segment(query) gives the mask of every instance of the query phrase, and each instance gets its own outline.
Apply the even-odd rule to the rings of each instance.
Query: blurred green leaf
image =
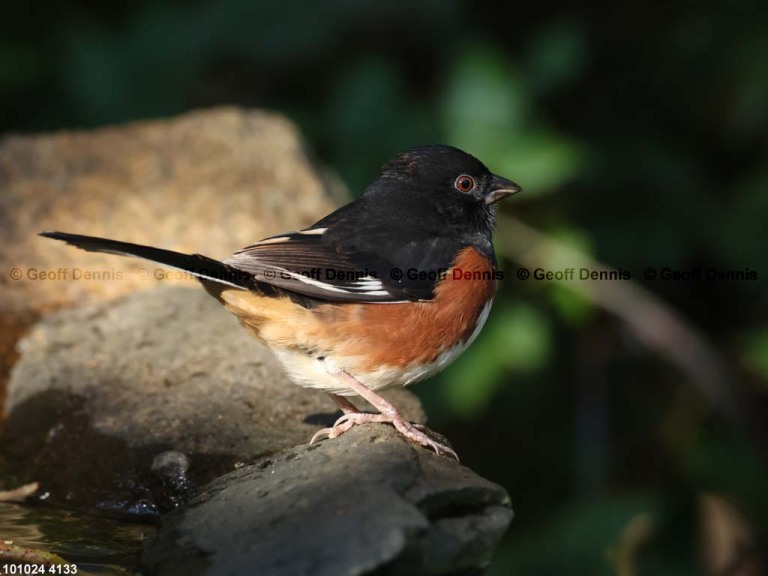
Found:
[[[515,137],[509,136],[492,151],[485,155],[487,164],[500,174],[509,174],[522,185],[526,193],[530,192],[534,195],[552,191],[577,176],[580,172],[585,157],[584,150],[563,136],[547,130],[534,129],[523,133]]]
[[[517,133],[521,132],[530,112],[530,100],[521,77],[498,51],[489,47],[480,47],[471,49],[459,59],[449,78],[444,105],[444,120],[450,139],[458,144],[474,150],[483,157],[494,150],[492,142],[504,137],[507,132]]]
[[[515,534],[514,524],[509,539],[499,551],[487,573],[488,576],[519,574],[530,576],[548,576],[554,574],[566,574],[570,576],[607,576],[615,574],[611,559],[611,552],[625,527],[638,515],[655,511],[660,503],[652,496],[625,496],[607,498],[595,501],[577,503],[554,510],[550,518],[541,522],[536,530],[530,530],[524,534]]]
[[[327,110],[331,138],[334,144],[334,165],[341,171],[354,194],[361,193],[381,166],[382,158],[388,158],[402,150],[421,143],[424,134],[429,134],[429,123],[424,121],[424,110],[411,105],[401,73],[389,60],[379,57],[361,57],[350,62],[348,66],[338,72],[339,78],[331,90]]]
[[[581,326],[586,324],[594,315],[595,310],[591,303],[578,293],[558,283],[554,283],[548,287],[548,294],[551,301],[560,314],[567,322],[573,326]]]
[[[529,81],[497,51],[489,47],[472,48],[459,60],[449,79],[443,106],[443,120],[449,142],[478,156],[494,171],[511,177],[522,184],[527,193],[534,195],[553,190],[578,174],[583,162],[583,151],[567,138],[548,128],[535,118],[535,111],[530,92]]]
[[[567,250],[550,250],[539,254],[539,266],[546,272],[564,272],[573,268],[573,279],[562,282],[554,281],[546,282],[534,280],[538,283],[545,286],[545,292],[556,309],[567,322],[574,326],[582,326],[592,318],[594,311],[594,307],[585,297],[571,289],[568,284],[581,281],[579,278],[580,268],[588,266],[593,252],[593,241],[587,232],[567,223],[562,223],[557,225],[551,225],[547,233],[551,237],[559,242],[558,246],[567,247]],[[578,257],[583,254],[583,258]],[[530,272],[535,273],[535,269]]]
[[[504,382],[503,376],[506,371],[517,372],[530,372],[540,369],[551,356],[551,327],[548,319],[532,306],[520,303],[514,304],[503,302],[495,307],[486,326],[472,347],[472,354],[468,354],[445,372],[442,385],[442,393],[451,413],[463,418],[475,417],[482,412]]]
[[[748,368],[761,377],[764,390],[768,388],[768,329],[764,328],[748,335],[746,341],[742,355],[742,361]]]

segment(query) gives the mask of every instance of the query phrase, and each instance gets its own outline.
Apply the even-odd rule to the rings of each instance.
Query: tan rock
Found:
[[[43,311],[110,298],[170,281],[160,267],[141,261],[85,252],[36,236],[40,230],[59,230],[108,237],[224,258],[239,248],[267,235],[308,225],[335,207],[327,187],[311,164],[297,129],[282,116],[258,111],[224,108],[190,113],[174,119],[144,122],[86,132],[67,132],[29,136],[6,136],[0,143],[0,238],[3,246],[0,263],[0,391],[16,356],[13,348],[19,337]]]

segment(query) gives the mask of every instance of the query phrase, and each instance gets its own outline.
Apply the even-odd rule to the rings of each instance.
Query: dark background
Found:
[[[229,104],[280,110],[299,125],[318,160],[338,171],[353,193],[359,193],[391,155],[420,143],[449,143],[475,154],[495,171],[524,185],[525,192],[505,202],[497,234],[501,267],[505,274],[490,321],[477,343],[443,375],[415,388],[426,404],[432,426],[452,440],[466,465],[508,488],[517,516],[488,573],[493,574],[764,574],[768,532],[768,439],[764,425],[768,406],[768,262],[766,258],[768,211],[768,5],[764,2],[606,2],[583,5],[436,0],[414,2],[335,0],[319,2],[232,0],[204,2],[70,0],[54,3],[3,2],[0,20],[0,130],[26,132],[81,128],[177,114],[195,108]],[[518,280],[520,264],[554,270],[580,266],[584,256],[631,273],[632,280],[598,283],[615,296],[644,285],[640,300],[621,300],[617,309],[606,310],[604,293],[585,298],[585,284]],[[666,301],[665,313],[647,319],[662,341],[648,342],[626,318],[642,303]],[[647,269],[738,271],[733,280],[644,278]],[[515,231],[520,221],[543,233],[532,257]],[[695,348],[696,335],[709,346]],[[739,278],[748,269],[757,279]]]

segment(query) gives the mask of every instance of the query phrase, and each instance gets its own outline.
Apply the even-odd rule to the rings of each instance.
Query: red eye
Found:
[[[471,176],[467,175],[460,175],[456,180],[454,184],[455,188],[459,191],[463,193],[467,193],[471,191],[475,188],[475,180]]]

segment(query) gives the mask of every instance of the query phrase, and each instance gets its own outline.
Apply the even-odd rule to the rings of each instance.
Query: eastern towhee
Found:
[[[493,238],[495,203],[521,189],[515,182],[493,174],[475,157],[448,146],[423,146],[403,153],[385,165],[377,179],[356,199],[306,229],[267,238],[243,249],[224,261],[107,239],[57,232],[44,232],[40,235],[61,240],[85,250],[140,257],[191,273],[263,344],[273,351],[294,383],[326,391],[344,413],[333,426],[316,432],[311,442],[323,436],[335,438],[359,422],[390,422],[404,437],[455,457],[455,451],[425,435],[423,427],[408,422],[376,390],[407,385],[433,375],[455,360],[474,340],[486,320],[494,295],[496,275]],[[378,414],[362,413],[344,397],[358,394],[379,410]]]

